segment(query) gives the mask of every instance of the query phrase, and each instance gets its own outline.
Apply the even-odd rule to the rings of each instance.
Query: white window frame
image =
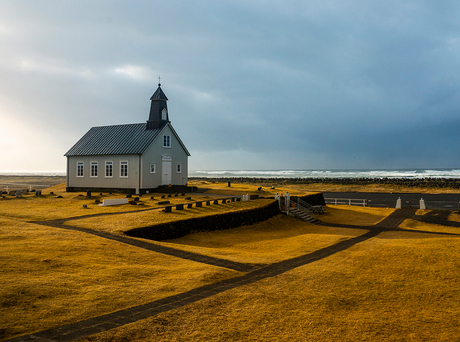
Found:
[[[82,161],[77,161],[76,177],[83,178],[84,176],[84,162]],[[80,166],[81,168],[81,175],[80,172]]]
[[[91,161],[90,164],[90,177],[93,178],[97,178],[98,176],[98,161]]]
[[[106,161],[105,164],[105,177],[108,178],[113,178],[113,161]],[[109,170],[108,170],[108,166],[110,166]],[[111,170],[110,171],[110,175],[108,171]]]
[[[155,163],[151,163],[150,166],[150,172],[151,174],[155,174],[156,172],[156,165]]]
[[[120,178],[128,178],[129,174],[128,173],[128,165],[129,165],[128,161],[120,161]],[[124,172],[124,169],[126,169],[126,172]]]
[[[167,112],[166,108],[163,108],[162,112],[161,116],[162,114],[162,118],[161,119],[163,120],[167,120]]]
[[[177,173],[181,173],[182,170],[181,165],[179,162],[176,167],[176,169]]]
[[[166,133],[163,137],[163,148],[171,148],[171,135],[167,134]]]

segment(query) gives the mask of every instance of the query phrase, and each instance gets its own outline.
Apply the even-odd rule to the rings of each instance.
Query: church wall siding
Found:
[[[86,187],[91,188],[111,188],[134,189],[139,187],[139,155],[105,155],[103,156],[75,156],[69,157],[67,174],[68,172],[68,182],[67,187],[71,187],[82,188]],[[128,177],[126,178],[120,177],[120,161],[128,161]],[[110,178],[105,176],[105,161],[113,161],[113,176]],[[98,162],[98,177],[91,177],[91,162],[96,161]],[[84,162],[84,177],[77,177],[77,162]]]

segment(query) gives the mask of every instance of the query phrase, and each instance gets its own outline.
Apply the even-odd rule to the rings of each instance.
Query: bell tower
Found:
[[[151,100],[151,104],[149,118],[147,122],[146,129],[149,130],[158,129],[162,128],[165,124],[169,123],[169,116],[167,108],[167,103],[168,99],[164,93],[161,88],[161,83],[158,83],[158,87],[157,89],[150,99]]]

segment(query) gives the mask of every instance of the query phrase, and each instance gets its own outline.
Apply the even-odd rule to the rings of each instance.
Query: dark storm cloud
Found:
[[[53,147],[37,158],[64,166],[61,155],[92,126],[146,121],[148,115],[149,99],[161,74],[163,88],[169,99],[171,121],[192,153],[191,168],[198,169],[226,167],[241,168],[297,168],[448,167],[457,166],[460,155],[454,143],[458,133],[460,50],[459,5],[452,1],[292,1],[280,3],[273,1],[252,1],[210,2],[206,1],[70,2],[48,1],[34,2],[17,1],[0,3],[0,73],[0,118],[5,125],[20,126],[25,122],[31,122],[41,140]],[[56,132],[51,136],[42,132]]]

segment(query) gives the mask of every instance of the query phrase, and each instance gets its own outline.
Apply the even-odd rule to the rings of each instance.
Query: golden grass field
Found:
[[[432,237],[428,238],[419,234],[396,232],[387,232],[380,236],[307,266],[300,267],[281,275],[219,294],[188,306],[165,313],[81,340],[88,341],[318,341],[458,341],[460,337],[458,326],[460,322],[459,275],[460,261],[458,255],[460,238]]]
[[[435,234],[400,231],[385,232],[339,253],[279,275],[226,291],[186,306],[85,338],[81,341],[350,341],[460,341],[460,289],[460,237],[436,234],[441,232],[460,233],[460,229],[410,220],[406,220],[400,227],[409,230],[427,231]],[[115,214],[68,220],[66,224],[122,235],[126,229],[145,226],[154,223],[220,213],[229,210],[245,210],[266,204],[269,199],[190,209],[169,214],[155,210],[158,194],[140,197],[143,205],[100,207],[93,202],[97,198],[114,198],[121,195],[104,195],[88,199],[75,193],[66,194],[63,184],[44,190],[41,198],[30,195],[17,199],[8,196],[0,200],[0,340],[52,328],[149,302],[234,277],[242,276],[240,272],[165,255],[85,233],[50,227],[31,222],[100,214]],[[242,263],[268,264],[296,257],[366,233],[367,229],[355,229],[315,225],[293,218],[279,215],[261,223],[223,231],[195,233],[178,239],[152,243]],[[319,218],[324,222],[362,227],[377,224],[395,210],[390,209],[338,206],[326,208],[326,213]],[[208,193],[194,195],[194,199],[213,198],[211,193],[257,193],[258,185],[232,184],[231,191],[225,184],[207,183]],[[303,189],[289,189],[294,194],[304,193]],[[184,203],[184,198],[177,197],[170,200]],[[456,221],[458,215],[452,214],[449,220]]]

